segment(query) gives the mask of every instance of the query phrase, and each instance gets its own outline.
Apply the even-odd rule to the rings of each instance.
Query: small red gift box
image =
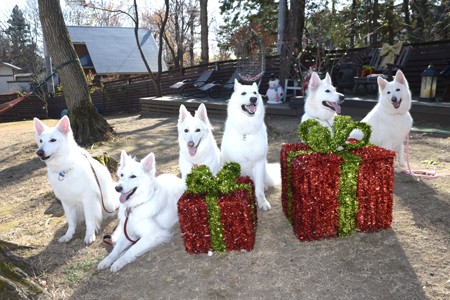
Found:
[[[282,174],[282,204],[283,212],[293,226],[294,233],[300,241],[310,241],[350,234],[356,231],[369,232],[390,228],[392,220],[393,202],[394,172],[393,164],[395,156],[394,152],[375,146],[369,146],[349,150],[326,153],[317,153],[304,143],[286,144],[282,146],[280,161]],[[340,155],[344,156],[349,162],[354,156],[358,160],[356,169],[347,169],[344,174],[346,178],[353,176],[357,182],[350,182],[347,186],[343,186],[342,171],[344,159]],[[357,198],[356,203],[351,201],[351,197]],[[351,184],[350,191],[343,191]],[[341,152],[350,152],[346,156]]]
[[[221,227],[219,240],[223,243],[224,248],[215,249],[211,242],[211,218],[206,199],[207,193],[184,193],[178,202],[179,220],[186,251],[191,254],[207,253],[210,251],[220,252],[233,250],[238,251],[242,250],[249,251],[253,250],[256,234],[257,216],[253,181],[247,176],[240,176],[235,181],[237,185],[246,185],[251,187],[252,197],[250,195],[248,189],[239,188],[226,194],[219,193],[217,200],[217,204],[220,211],[220,221]]]

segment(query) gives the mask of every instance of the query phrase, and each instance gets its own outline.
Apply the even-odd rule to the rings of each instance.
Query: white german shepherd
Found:
[[[264,121],[265,110],[263,101],[261,96],[258,92],[258,87],[255,82],[251,85],[242,85],[235,79],[234,92],[229,101],[227,109],[227,118],[221,148],[221,164],[232,161],[240,164],[241,168],[241,174],[250,176],[254,182],[255,186],[255,194],[259,208],[267,211],[271,208],[270,203],[266,200],[264,191],[266,187],[275,185],[281,183],[281,173],[279,163],[275,164],[268,164],[266,159],[268,144],[266,128]]]
[[[155,177],[156,167],[154,154],[150,153],[139,163],[122,150],[119,168],[117,174],[121,178],[115,189],[121,193],[120,198],[121,203],[118,215],[120,220],[120,225],[115,231],[120,233],[112,252],[97,266],[99,270],[111,267],[110,271],[115,272],[138,257],[161,243],[169,241],[172,235],[171,227],[178,222],[177,203],[186,188],[183,180],[172,174],[165,174]]]
[[[46,163],[48,171],[48,177],[56,196],[61,202],[67,219],[68,229],[65,235],[60,238],[58,242],[67,242],[71,240],[78,225],[85,221],[86,227],[85,243],[90,244],[95,240],[95,234],[99,229],[103,217],[115,215],[116,210],[119,206],[119,195],[114,189],[114,184],[107,168],[90,156],[88,152],[78,146],[75,141],[68,116],[64,116],[55,127],[48,127],[38,119],[34,117],[35,139],[39,147],[36,153],[42,161]],[[107,211],[112,213],[107,213],[103,207],[102,200]],[[96,177],[98,178],[99,186]]]
[[[203,164],[209,167],[214,176],[220,169],[220,151],[213,136],[212,131],[213,129],[209,121],[206,108],[204,104],[200,104],[194,118],[182,103],[179,110],[178,129],[178,138],[180,150],[179,159],[179,164],[182,177],[185,181],[187,174],[189,174],[194,166],[202,165]]]
[[[330,75],[327,72],[325,79],[321,80],[316,72],[313,72],[308,86],[306,100],[305,99],[304,110],[305,112],[301,119],[301,123],[309,119],[315,119],[323,126],[328,126],[332,133],[333,120],[336,115],[341,113],[341,107],[339,106],[344,100],[344,95],[337,93],[335,88],[333,87]]]
[[[379,99],[377,104],[362,121],[372,126],[372,132],[370,142],[381,147],[397,152],[399,165],[405,167],[404,158],[404,142],[412,127],[413,120],[409,112],[411,105],[411,93],[409,89],[409,85],[402,71],[398,70],[392,82],[389,82],[379,76],[377,79],[379,90]],[[362,139],[362,131],[356,130],[352,134],[353,138]]]

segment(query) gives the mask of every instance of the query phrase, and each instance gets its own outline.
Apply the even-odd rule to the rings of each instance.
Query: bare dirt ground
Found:
[[[143,255],[117,273],[112,273],[108,270],[97,271],[97,264],[111,251],[110,247],[101,243],[100,237],[112,231],[117,222],[114,218],[106,219],[95,242],[87,247],[83,242],[85,227],[81,225],[72,241],[66,244],[58,244],[58,238],[64,234],[67,228],[62,206],[56,201],[47,177],[45,165],[35,156],[34,129],[31,121],[0,124],[0,195],[0,239],[19,244],[35,246],[35,249],[13,251],[27,259],[43,271],[34,279],[56,299],[450,299],[450,191],[449,178],[420,179],[404,174],[395,175],[394,208],[392,229],[370,234],[358,233],[348,237],[312,242],[299,242],[281,211],[281,187],[270,188],[266,195],[273,208],[269,212],[258,211],[259,222],[255,247],[252,252],[233,252],[211,255],[190,255],[185,251],[179,226],[174,227],[175,234],[171,241]],[[114,141],[97,145],[87,150],[96,154],[105,152],[118,160],[121,148],[140,159],[150,152],[155,152],[158,173],[178,173],[177,115],[155,115],[146,119],[134,115],[107,118],[119,135]],[[412,168],[450,172],[450,136],[433,133],[411,132],[410,159]],[[282,143],[298,142],[296,131],[299,118],[270,118],[268,122],[273,128],[269,134],[269,162],[278,162]],[[215,128],[215,136],[219,144],[223,131],[224,117],[209,116]],[[45,120],[46,125],[55,125],[57,120]]]

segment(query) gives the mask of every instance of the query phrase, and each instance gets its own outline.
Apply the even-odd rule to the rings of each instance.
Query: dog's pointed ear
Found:
[[[155,176],[155,169],[156,165],[155,161],[155,157],[153,153],[150,153],[141,161],[141,165],[144,171],[144,172],[148,173],[153,176]]]
[[[239,90],[240,85],[241,85],[237,79],[235,79],[234,88],[234,92],[237,92],[238,88]]]
[[[318,89],[319,85],[320,87],[321,82],[320,78],[316,72],[313,72],[310,79],[309,83],[309,87],[311,87],[315,89]]]
[[[408,83],[403,72],[400,70],[399,69],[396,73],[394,80],[395,81],[404,85],[408,86]]]
[[[71,130],[70,121],[69,119],[66,115],[62,117],[56,127],[60,132],[66,134],[70,132]]]
[[[202,102],[199,106],[199,107],[195,113],[195,116],[199,118],[202,121],[208,126],[210,127],[210,123],[207,115],[207,111],[206,107]]]
[[[255,83],[257,82],[253,82],[252,87],[254,87],[259,93],[259,88],[257,84]]]
[[[123,150],[121,151],[120,164],[120,168],[123,168],[126,164],[126,162],[128,158],[128,156],[125,150]]]
[[[34,120],[34,125],[35,131],[37,135],[41,135],[45,130],[48,127],[43,123],[36,117],[32,120]]]
[[[180,105],[179,114],[178,125],[180,125],[186,118],[189,113],[190,116],[190,113],[183,104]]]
[[[332,83],[331,77],[327,71],[326,75],[325,80],[327,83],[331,85]]]
[[[380,91],[384,90],[384,89],[386,86],[388,82],[380,76],[377,79],[378,84],[380,89]]]

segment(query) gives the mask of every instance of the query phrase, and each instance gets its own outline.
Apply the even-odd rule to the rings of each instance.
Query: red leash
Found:
[[[126,212],[126,219],[124,225],[124,232],[125,236],[132,244],[133,245],[139,241],[140,239],[139,237],[138,239],[134,241],[128,236],[127,231],[126,229],[129,215],[131,213],[131,209],[129,207]]]

